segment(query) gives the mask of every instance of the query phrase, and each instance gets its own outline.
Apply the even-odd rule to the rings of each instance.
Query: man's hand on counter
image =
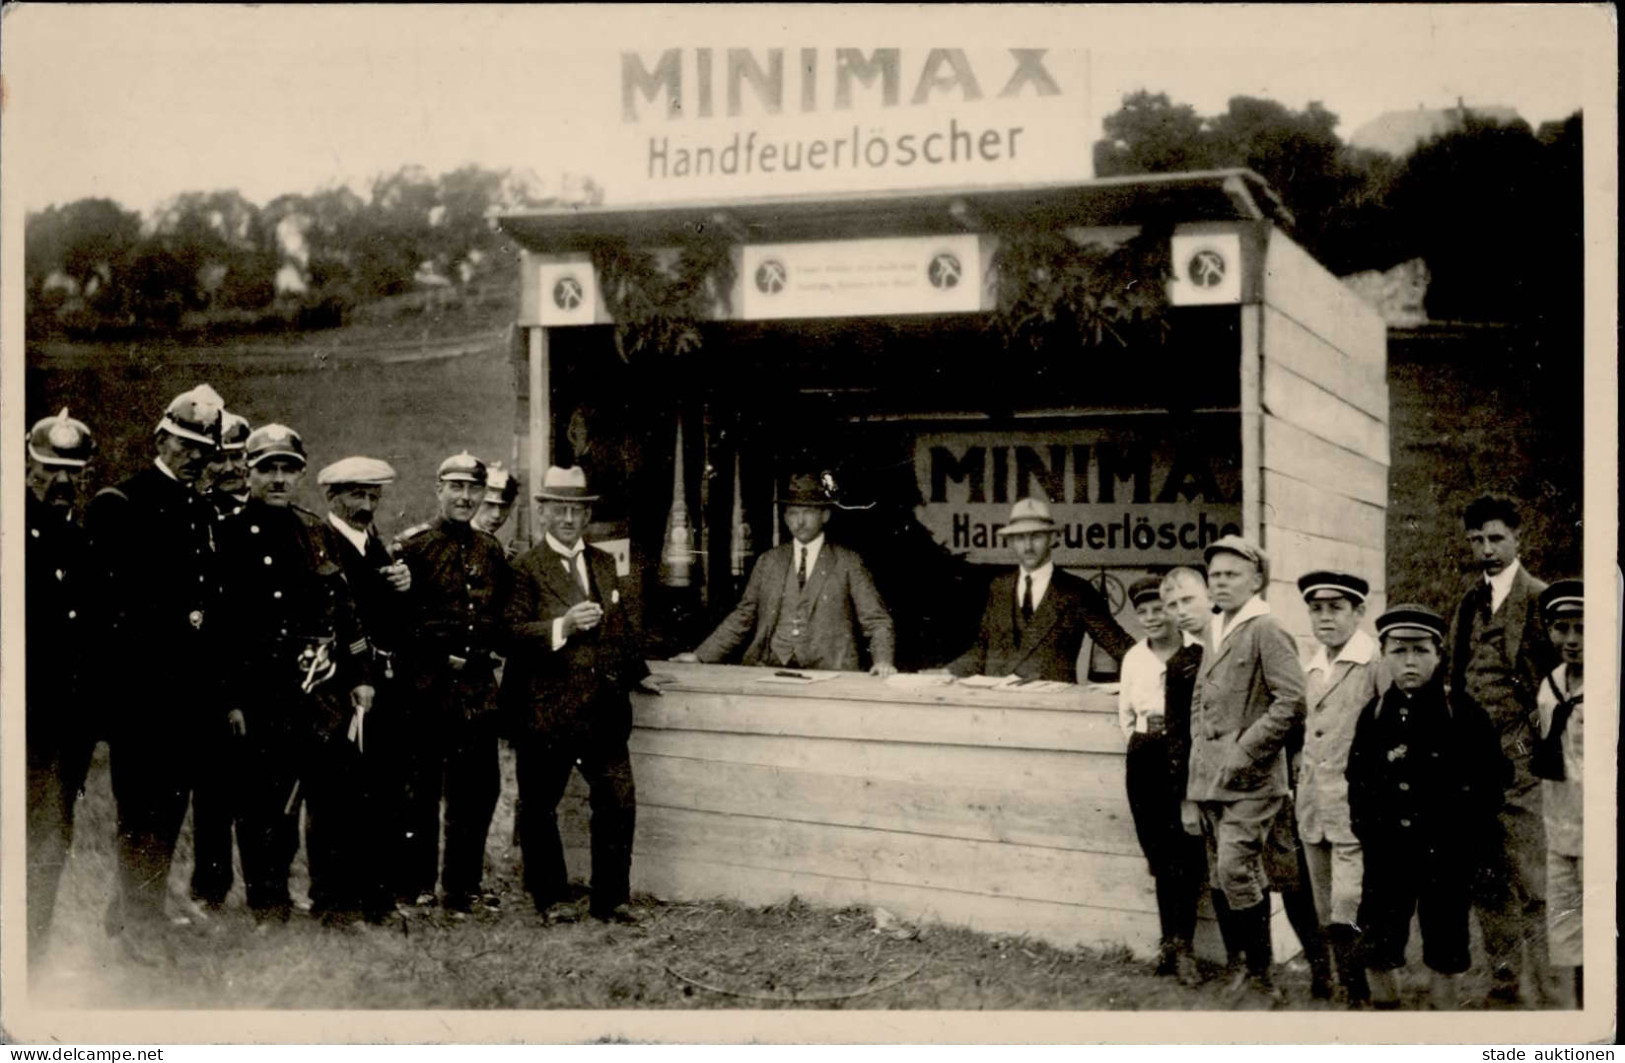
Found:
[[[670,660],[675,663],[700,663],[696,654],[692,652],[682,652],[671,657]]]
[[[672,677],[658,674],[650,674],[639,681],[638,688],[641,692],[659,697],[662,693],[661,687],[672,681]]]
[[[870,675],[886,678],[898,673],[894,664],[886,663],[876,663],[870,670]]]

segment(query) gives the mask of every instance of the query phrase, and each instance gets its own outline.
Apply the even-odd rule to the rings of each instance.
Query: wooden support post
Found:
[[[530,521],[529,527],[520,529],[539,539],[539,517],[534,496],[536,486],[551,463],[552,414],[550,389],[549,340],[547,327],[530,328],[529,354],[530,430],[528,444],[529,473],[522,483],[527,496],[523,511]]]

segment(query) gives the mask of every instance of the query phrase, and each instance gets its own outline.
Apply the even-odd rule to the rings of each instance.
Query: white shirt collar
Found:
[[[1519,560],[1515,557],[1499,574],[1493,575],[1486,574],[1485,579],[1491,589],[1491,612],[1497,610],[1510,592],[1520,566]]]
[[[1323,644],[1317,644],[1316,650],[1309,663],[1307,670],[1312,671],[1316,670],[1327,671],[1338,663],[1347,662],[1356,665],[1367,665],[1374,659],[1377,649],[1376,641],[1363,630],[1356,629],[1335,660],[1328,662],[1327,649]]]
[[[798,555],[804,550],[806,554],[807,569],[810,574],[815,566],[826,537],[822,533],[810,542],[803,545],[799,540],[791,539],[794,549],[793,553]]]
[[[1015,597],[1018,607],[1023,597],[1026,577],[1031,577],[1033,607],[1035,611],[1042,603],[1055,570],[1055,563],[1051,560],[1030,572],[1018,566],[1017,577],[1015,588]]]
[[[154,464],[157,469],[167,477],[173,481],[180,482],[178,477],[167,465],[161,458],[154,458]]]
[[[366,549],[367,534],[365,530],[360,530],[355,528],[336,514],[330,511],[328,515],[329,523],[345,537],[355,548],[360,554],[365,555]]]
[[[1221,645],[1224,638],[1244,622],[1257,617],[1270,614],[1271,608],[1264,599],[1255,594],[1243,606],[1232,620],[1226,625],[1226,618],[1222,613],[1213,617],[1211,628],[1212,635],[1211,642],[1215,651]]]
[[[550,532],[545,532],[544,538],[549,547],[559,554],[572,559],[584,552],[585,544],[583,539],[578,538],[573,548],[566,547],[555,538]]]

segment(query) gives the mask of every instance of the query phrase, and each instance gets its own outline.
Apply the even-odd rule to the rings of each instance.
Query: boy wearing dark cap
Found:
[[[1180,806],[1184,796],[1184,770],[1179,771],[1177,782],[1171,769],[1165,698],[1169,662],[1183,647],[1202,645],[1198,636],[1181,630],[1162,603],[1160,578],[1148,577],[1131,584],[1128,595],[1148,635],[1124,654],[1119,695],[1119,724],[1127,743],[1125,783],[1136,832],[1156,884],[1161,936],[1157,975],[1175,975],[1184,984],[1195,984],[1197,977],[1191,946],[1198,896],[1205,874],[1205,852],[1201,840],[1188,835],[1181,824]]]
[[[1429,1004],[1438,1011],[1457,1007],[1458,975],[1470,966],[1468,930],[1469,893],[1483,836],[1493,825],[1507,767],[1488,717],[1472,701],[1447,702],[1439,669],[1446,622],[1424,606],[1408,604],[1395,607],[1377,620],[1378,636],[1393,686],[1363,707],[1356,725],[1346,772],[1351,829],[1363,846],[1364,874],[1359,924],[1373,1007],[1386,1011],[1399,1007],[1398,971],[1402,969],[1412,915],[1419,917],[1424,961],[1432,973]]]
[[[1352,1008],[1369,1000],[1363,966],[1354,954],[1363,871],[1361,845],[1349,826],[1348,790],[1345,775],[1355,725],[1364,706],[1380,693],[1380,663],[1377,642],[1358,626],[1364,617],[1369,583],[1355,574],[1324,570],[1306,573],[1298,582],[1318,644],[1306,667],[1306,722],[1296,784],[1296,820],[1317,915],[1336,964],[1338,979]]]
[[[1558,985],[1561,1006],[1583,1007],[1582,943],[1583,855],[1583,583],[1576,578],[1553,582],[1540,597],[1541,612],[1553,647],[1561,661],[1542,683],[1537,694],[1540,734],[1530,759],[1531,772],[1540,779],[1546,842],[1547,922],[1550,964],[1556,968],[1573,967],[1572,982]]]

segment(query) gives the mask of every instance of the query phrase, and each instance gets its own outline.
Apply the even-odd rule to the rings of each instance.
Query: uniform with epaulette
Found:
[[[209,912],[221,909],[234,881],[232,845],[236,780],[230,766],[233,743],[223,721],[214,721],[206,728],[192,795],[192,837],[194,861],[191,882],[191,898]],[[226,409],[222,413],[221,450],[199,482],[200,493],[213,508],[218,521],[241,512],[248,498],[243,476],[250,425],[247,419]]]
[[[411,584],[404,624],[400,675],[409,693],[411,745],[406,798],[409,836],[399,889],[403,900],[430,903],[438,874],[448,910],[466,913],[480,897],[486,837],[500,792],[494,676],[507,640],[502,615],[513,578],[502,547],[494,537],[473,527],[471,521],[483,494],[487,470],[481,461],[464,452],[446,460],[440,467],[437,490],[442,514],[425,528],[411,530],[400,541],[400,556],[410,568]],[[445,850],[443,862],[439,853],[440,799],[445,794]]]
[[[25,554],[26,646],[27,894],[28,955],[31,967],[41,954],[52,917],[58,884],[71,845],[75,799],[84,782],[97,734],[88,699],[81,687],[81,661],[96,639],[85,534],[72,517],[80,480],[95,448],[90,430],[66,410],[37,422],[29,432]]]
[[[361,903],[356,884],[366,825],[356,814],[352,782],[358,757],[364,756],[364,713],[354,709],[355,692],[364,689],[370,707],[370,661],[330,529],[321,517],[287,503],[287,494],[304,469],[303,445],[297,434],[280,424],[258,428],[249,441],[251,497],[242,512],[224,521],[219,528],[224,618],[231,638],[229,685],[222,709],[238,713],[239,840],[249,907],[260,921],[285,920],[290,912],[289,869],[298,845],[300,800],[305,804],[313,913],[340,919],[359,914]],[[289,483],[279,494],[262,482],[274,459],[283,459]]]

